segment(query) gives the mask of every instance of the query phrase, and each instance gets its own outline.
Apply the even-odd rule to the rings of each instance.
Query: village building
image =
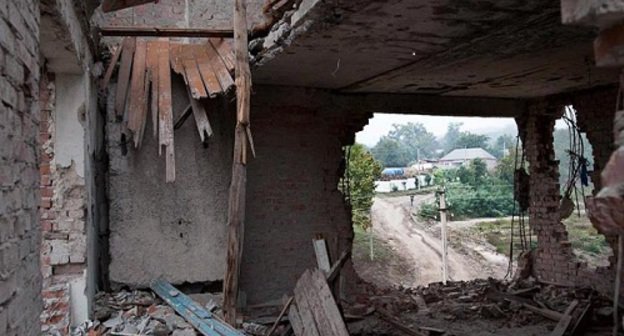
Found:
[[[462,149],[455,149],[448,153],[438,160],[437,167],[446,168],[456,168],[460,166],[466,166],[472,161],[476,159],[480,160],[485,163],[488,170],[492,170],[496,167],[497,159],[491,154],[482,148],[464,148]]]

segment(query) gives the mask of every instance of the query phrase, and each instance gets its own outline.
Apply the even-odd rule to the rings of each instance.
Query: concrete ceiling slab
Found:
[[[559,1],[525,0],[357,0],[342,4],[326,2],[328,16],[316,21],[310,30],[300,35],[283,52],[254,71],[254,80],[258,83],[324,88],[348,92],[379,92],[436,94],[469,96],[529,98],[617,82],[617,71],[594,68],[591,45],[596,32],[592,29],[562,26]]]

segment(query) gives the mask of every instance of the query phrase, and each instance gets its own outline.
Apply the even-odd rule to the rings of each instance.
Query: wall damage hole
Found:
[[[502,279],[507,272],[512,239],[511,215],[518,215],[518,207],[514,207],[514,171],[518,142],[516,122],[510,118],[460,118],[414,115],[378,114],[356,137],[357,143],[345,149],[345,174],[339,186],[351,208],[354,234],[353,247],[353,261],[356,272],[364,279],[380,287],[401,286],[410,287],[423,286],[444,280],[444,231],[447,235],[446,280],[470,280],[490,277]],[[440,208],[445,208],[447,220],[443,231],[440,216]],[[442,205],[441,193],[444,189],[446,205]]]
[[[594,159],[593,148],[587,137],[586,133],[581,130],[577,124],[577,111],[571,106],[566,106],[562,117],[556,121],[553,136],[553,143],[556,159],[558,160],[559,178],[561,197],[560,215],[561,221],[567,232],[567,241],[562,243],[569,244],[578,260],[586,263],[592,269],[609,265],[609,258],[614,254],[604,235],[600,234],[593,226],[588,218],[584,200],[586,196],[592,195],[594,188],[591,178],[594,167]]]

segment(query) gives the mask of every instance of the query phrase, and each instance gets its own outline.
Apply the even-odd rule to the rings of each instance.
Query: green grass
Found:
[[[354,225],[354,239],[352,252],[355,259],[362,260],[370,260],[370,243],[369,232],[364,231],[360,226]],[[374,236],[373,239],[373,248],[375,261],[384,261],[391,260],[397,254],[392,249],[388,243]]]
[[[587,218],[583,215],[579,218],[575,213],[563,222],[568,232],[568,239],[576,253],[581,256],[586,254],[594,257],[608,255],[611,251],[603,235],[599,234],[593,227]],[[472,232],[482,236],[491,244],[496,247],[497,252],[502,254],[509,255],[509,249],[511,221],[505,219],[488,222],[483,222],[478,224],[471,228]],[[533,247],[536,247],[536,237],[532,236]],[[517,225],[516,221],[513,225]]]
[[[591,224],[586,216],[582,215],[580,217],[575,213],[565,220],[564,221],[568,232],[569,238],[573,248],[593,256],[601,255],[606,253],[610,253],[610,248],[604,236],[598,233],[596,229]]]

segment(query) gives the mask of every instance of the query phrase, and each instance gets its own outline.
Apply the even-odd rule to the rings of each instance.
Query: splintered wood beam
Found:
[[[231,38],[235,35],[232,30],[222,29],[181,28],[156,27],[122,26],[109,26],[107,27],[100,27],[100,32],[102,36],[124,36],[147,37],[173,37],[206,38]]]
[[[248,55],[248,29],[246,19],[246,0],[235,0],[233,17],[234,31],[234,46],[236,61],[235,67],[236,77],[235,83],[237,100],[236,104],[237,125],[236,123],[232,170],[232,177],[229,196],[228,219],[228,240],[226,273],[224,279],[224,309],[226,321],[232,325],[236,325],[237,315],[237,305],[239,290],[239,282],[240,268],[243,250],[246,189],[246,155],[248,146],[250,111],[251,77]]]

